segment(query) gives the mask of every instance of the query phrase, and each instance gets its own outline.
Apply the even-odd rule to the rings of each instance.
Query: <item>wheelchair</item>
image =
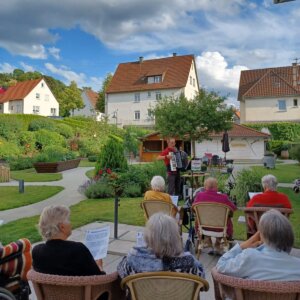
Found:
[[[0,300],[28,300],[31,292],[29,285],[26,279],[26,275],[31,266],[32,261],[31,256],[31,245],[28,239],[21,239],[17,241],[0,248]]]

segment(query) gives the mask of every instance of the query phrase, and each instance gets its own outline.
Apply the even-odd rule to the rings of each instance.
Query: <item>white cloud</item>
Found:
[[[0,73],[12,73],[15,68],[16,70],[16,67],[8,63],[0,63]]]
[[[60,49],[59,49],[55,47],[50,47],[52,48],[48,48],[48,50],[49,54],[53,56],[55,59],[59,60],[60,58]]]
[[[20,64],[24,71],[29,72],[34,72],[35,71],[33,67],[23,62],[20,62]]]

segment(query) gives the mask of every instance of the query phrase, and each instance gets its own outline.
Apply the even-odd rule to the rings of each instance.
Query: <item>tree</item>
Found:
[[[106,90],[112,79],[113,75],[110,73],[108,73],[105,78],[102,84],[102,88],[101,89],[98,93],[98,99],[96,103],[96,109],[104,113],[105,111],[105,96]]]
[[[63,116],[69,116],[71,111],[75,109],[83,108],[84,104],[81,96],[81,92],[78,88],[76,82],[72,81],[69,86],[65,88],[59,96],[60,110],[60,115]]]
[[[219,132],[230,129],[232,124],[233,109],[227,107],[224,102],[225,98],[220,96],[216,93],[212,92],[208,92],[202,89],[194,99],[189,100],[182,95],[178,98],[165,98],[159,101],[155,108],[151,110],[155,116],[156,129],[164,136],[177,136],[182,139],[191,141],[193,153],[195,153],[195,141],[201,142],[202,141],[209,138],[209,134],[214,131]]]

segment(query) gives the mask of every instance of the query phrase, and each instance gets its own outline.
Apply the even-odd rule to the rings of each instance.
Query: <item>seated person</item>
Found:
[[[216,266],[218,272],[231,276],[247,279],[283,281],[299,281],[300,275],[300,259],[293,256],[289,255],[294,243],[294,236],[292,227],[288,219],[275,209],[271,209],[262,215],[259,224],[259,231],[249,239],[241,244],[237,244],[228,252],[223,255],[219,260]]]
[[[196,197],[193,203],[193,205],[194,205],[201,202],[208,202],[219,203],[224,204],[230,208],[231,212],[231,213],[228,218],[227,225],[227,235],[228,239],[232,239],[233,233],[233,226],[231,218],[233,216],[233,212],[236,210],[236,206],[233,202],[229,200],[228,196],[225,194],[218,193],[218,187],[216,178],[210,177],[204,181],[204,191],[202,192],[197,193]],[[220,245],[221,239],[217,238],[215,246],[215,247],[218,252],[220,249]],[[212,243],[210,238],[205,238],[206,246],[211,247],[212,247]],[[197,225],[196,223],[196,227],[197,229]]]
[[[285,208],[292,208],[291,204],[288,198],[285,194],[276,191],[277,187],[277,181],[276,177],[270,174],[271,175],[266,175],[261,179],[263,190],[265,191],[261,194],[257,194],[247,203],[247,207],[260,206],[269,206]]]
[[[70,210],[65,206],[57,205],[55,206],[49,206],[44,208],[40,217],[39,224],[40,233],[47,242],[39,244],[34,247],[32,252],[33,264],[33,268],[38,272],[50,274],[70,276],[78,276],[101,275],[106,274],[102,269],[102,260],[96,261],[94,259],[87,247],[83,243],[66,240],[71,235],[72,229],[71,224],[69,219],[70,215]]]
[[[165,181],[163,177],[159,176],[154,176],[151,181],[151,188],[152,190],[147,191],[144,196],[144,199],[145,201],[150,200],[159,200],[173,204],[172,200],[169,194],[165,193]],[[178,211],[177,207],[175,205],[172,210],[173,212],[173,216],[175,217]]]
[[[178,226],[175,219],[165,214],[157,213],[152,215],[146,225],[144,233],[144,238],[146,246],[140,247],[134,247],[129,253],[118,265],[117,270],[121,278],[137,273],[161,271],[170,271],[194,274],[204,278],[205,274],[201,263],[195,259],[193,255],[188,252],[183,253],[183,244],[178,230]]]

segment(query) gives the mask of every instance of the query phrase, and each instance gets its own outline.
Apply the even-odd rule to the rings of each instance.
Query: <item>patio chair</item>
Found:
[[[141,202],[141,206],[143,209],[146,220],[148,220],[152,215],[156,213],[161,212],[170,216],[175,217],[176,217],[176,214],[174,214],[174,209],[175,207],[177,211],[178,210],[179,217],[178,222],[180,229],[180,234],[182,233],[182,229],[183,211],[182,207],[176,207],[174,204],[170,203],[160,200],[145,200]]]
[[[300,299],[300,281],[268,281],[256,280],[244,279],[225,275],[218,273],[215,266],[211,271],[214,283],[215,297],[216,300],[223,300],[227,299],[238,300],[293,300]]]
[[[123,289],[127,286],[130,291],[132,300],[151,300],[155,299],[160,300],[160,299],[167,300],[196,300],[200,299],[200,291],[206,291],[210,288],[208,282],[204,279],[198,276],[184,273],[170,272],[162,271],[164,272],[150,272],[135,274],[124,278],[120,284]]]
[[[95,300],[105,293],[108,293],[107,300],[121,300],[125,299],[125,294],[120,287],[120,281],[118,277],[118,273],[116,272],[106,275],[84,276],[64,276],[40,273],[31,269],[27,275],[28,280],[32,281],[35,292],[38,300]]]
[[[253,206],[255,207],[243,208],[239,208],[245,213],[247,238],[249,238],[256,233],[258,226],[260,218],[262,214],[271,209],[276,209],[279,211],[288,218],[293,213],[293,209],[284,208],[277,206]]]
[[[227,239],[227,222],[229,214],[231,211],[229,207],[223,204],[210,202],[200,202],[193,205],[192,207],[196,215],[196,221],[198,225],[197,234],[198,238],[197,246],[196,249],[198,259],[204,246],[204,236],[219,238],[223,239],[223,248],[226,252],[229,248],[229,243]]]

